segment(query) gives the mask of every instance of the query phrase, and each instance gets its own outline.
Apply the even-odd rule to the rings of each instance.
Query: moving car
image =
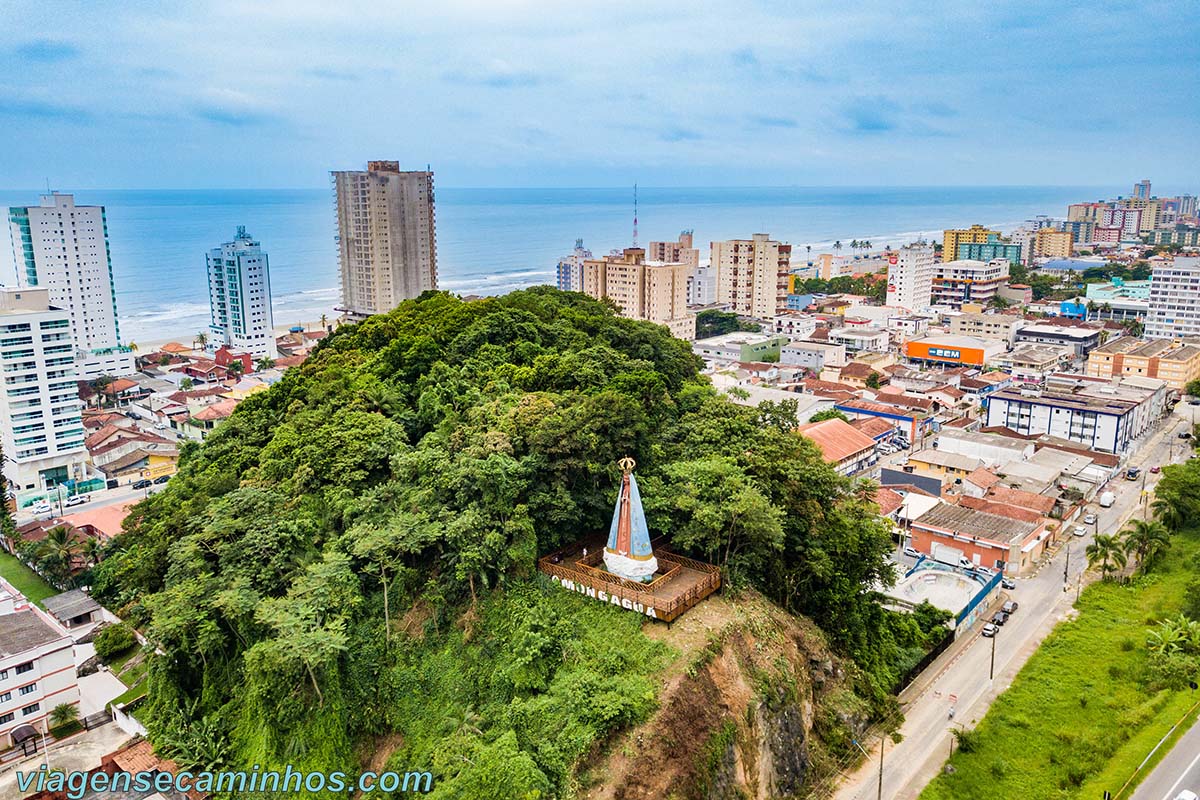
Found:
[[[148,479],[140,479],[131,483],[131,488],[136,489],[142,489],[148,487],[152,485],[152,481]]]
[[[1106,508],[1112,506],[1115,501],[1115,494],[1109,490],[1101,494],[1099,498],[1099,505]]]
[[[995,571],[985,566],[979,565],[974,566],[974,572],[979,575],[990,578],[995,575]]]
[[[982,627],[981,635],[986,638],[990,638],[994,637],[999,627],[991,623],[987,623]]]
[[[1157,474],[1161,472],[1161,468],[1159,465],[1155,465],[1150,468],[1150,472],[1153,474]]]
[[[1191,433],[1185,431],[1178,434],[1178,438],[1183,439],[1191,439]]]
[[[1126,480],[1135,480],[1139,477],[1140,473],[1140,469],[1135,467],[1130,467],[1126,472]]]
[[[915,558],[919,558],[921,553],[911,546],[905,546],[903,550],[904,554],[911,557]]]
[[[1003,611],[996,611],[991,620],[992,624],[999,626],[1003,625],[1008,621],[1009,615]]]
[[[1090,513],[1085,515],[1083,519],[1084,524],[1088,525],[1092,525],[1096,523],[1097,519],[1096,515]]]
[[[1013,579],[1008,577],[1004,577],[1001,582],[1002,588],[1009,590],[1015,590],[1017,586],[1016,581]]]
[[[37,515],[49,513],[52,513],[53,507],[48,503],[41,503],[31,508],[31,513]]]
[[[1008,600],[1002,606],[1001,611],[1009,616],[1018,609],[1019,605],[1017,601],[1013,600]]]
[[[1075,525],[1072,532],[1074,536],[1078,537],[1082,537],[1086,535],[1087,529],[1083,526]]]
[[[90,496],[84,494],[76,495],[69,498],[65,501],[64,506],[71,507],[84,504],[90,501]]]
[[[1173,800],[1200,800],[1200,797],[1195,792],[1188,790],[1182,790]]]
[[[167,483],[170,479],[171,475],[164,475],[158,477],[153,480],[153,484],[163,484]]]

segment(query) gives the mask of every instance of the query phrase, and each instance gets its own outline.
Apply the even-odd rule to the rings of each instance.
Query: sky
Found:
[[[1142,177],[1185,190],[1200,182],[1196,145],[1200,128],[1200,16],[1180,2],[957,2],[744,0],[518,0],[185,2],[0,0],[0,188],[230,188],[327,186],[329,169],[359,169],[369,159],[395,159],[406,168],[433,167],[441,186],[551,186],[974,185],[1122,185]]]

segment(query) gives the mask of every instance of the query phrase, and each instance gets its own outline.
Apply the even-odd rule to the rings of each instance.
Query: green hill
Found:
[[[864,710],[891,710],[894,680],[923,654],[926,636],[914,620],[881,610],[868,589],[882,575],[890,542],[864,487],[836,476],[809,441],[789,431],[796,419],[788,407],[739,408],[717,395],[698,373],[699,360],[664,328],[623,319],[598,301],[549,289],[533,289],[473,303],[435,292],[336,333],[271,390],[253,395],[201,446],[185,446],[178,474],[163,491],[136,507],[113,551],[92,576],[95,593],[145,630],[164,654],[150,659],[150,692],[142,712],[157,746],[184,765],[357,770],[368,764],[434,772],[435,797],[562,797],[575,793],[580,764],[657,709],[661,676],[680,652],[645,635],[638,616],[575,598],[536,576],[536,556],[608,527],[621,457],[634,456],[650,527],[681,552],[722,565],[728,593],[751,585],[784,609],[813,619],[834,651],[854,660],[846,676]],[[821,735],[845,743],[847,719],[830,715]]]

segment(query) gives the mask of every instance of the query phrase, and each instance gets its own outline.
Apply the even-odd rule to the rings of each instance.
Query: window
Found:
[[[11,692],[0,693],[0,703],[4,702],[8,702],[11,698]]]
[[[33,662],[26,662],[21,664],[20,664],[15,667],[15,674],[19,675],[33,670]]]
[[[6,714],[0,715],[0,725],[6,724],[10,722],[15,718],[13,713],[8,713]]]
[[[35,703],[21,709],[23,716],[27,716],[35,713],[40,710],[40,703]]]
[[[26,695],[35,692],[37,689],[37,684],[33,683],[25,686],[20,687],[19,691],[19,695]]]

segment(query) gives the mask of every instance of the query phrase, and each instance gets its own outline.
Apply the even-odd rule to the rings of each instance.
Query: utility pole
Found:
[[[1071,538],[1070,540],[1071,533],[1067,532],[1067,539],[1066,554],[1064,566],[1063,580],[1064,584],[1064,591],[1066,590],[1068,582],[1068,575],[1070,558],[1070,554]]]
[[[886,735],[881,735],[880,769],[879,772],[877,800],[882,800],[883,781],[884,759],[884,750],[886,742]]]
[[[994,669],[995,655],[996,641],[999,630],[999,626],[996,626],[996,631],[991,638],[992,638],[992,643],[989,673],[989,681],[993,680],[994,676]]]

